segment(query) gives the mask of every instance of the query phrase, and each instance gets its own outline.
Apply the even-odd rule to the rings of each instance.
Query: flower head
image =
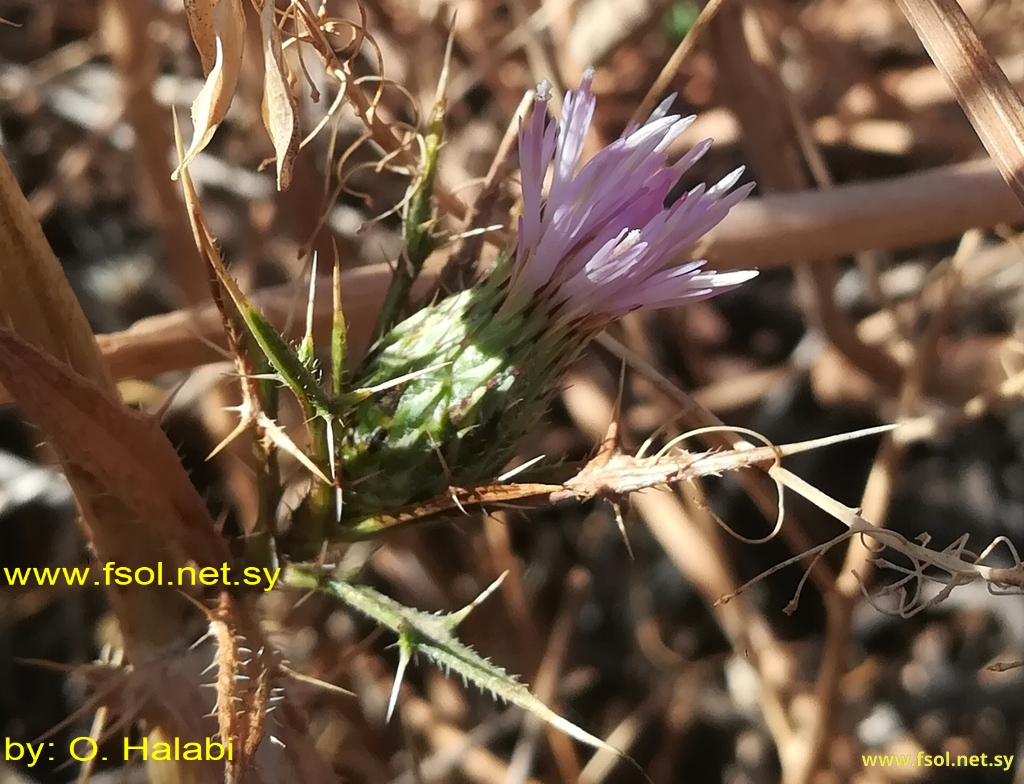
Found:
[[[724,272],[703,271],[704,260],[678,264],[679,257],[726,216],[728,210],[752,191],[753,183],[732,190],[744,170],[739,168],[708,189],[703,183],[673,199],[681,175],[710,148],[710,138],[670,165],[666,150],[695,119],[667,113],[673,97],[663,102],[644,125],[631,124],[621,136],[579,168],[583,145],[593,117],[596,101],[591,89],[593,70],[588,69],[578,90],[566,94],[560,125],[546,120],[551,87],[544,81],[538,86],[532,118],[520,124],[519,149],[522,178],[522,211],[506,306],[517,309],[541,297],[558,323],[583,321],[597,328],[635,309],[667,307],[703,299],[739,285],[758,274],[751,270]],[[542,195],[547,169],[554,163],[547,200]]]
[[[543,416],[564,372],[601,328],[629,311],[695,302],[738,285],[756,275],[754,271],[705,272],[702,261],[679,261],[683,254],[753,187],[733,189],[742,169],[709,188],[700,185],[676,197],[680,175],[708,150],[710,141],[699,145],[671,164],[666,151],[693,119],[668,114],[669,98],[645,124],[628,127],[625,134],[580,167],[583,144],[596,108],[588,70],[579,89],[567,94],[560,125],[547,121],[548,86],[540,85],[532,117],[519,128],[523,203],[515,252],[505,255],[490,279],[424,308],[396,326],[377,343],[362,366],[358,383],[362,388],[391,387],[395,379],[408,379],[382,396],[368,397],[348,414],[354,424],[342,453],[346,476],[352,481],[346,495],[348,515],[368,517],[445,492],[449,486],[468,487],[494,479],[526,433]],[[544,180],[554,164],[547,198],[543,196]]]

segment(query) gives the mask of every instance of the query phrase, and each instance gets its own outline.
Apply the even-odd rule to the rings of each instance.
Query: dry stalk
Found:
[[[985,47],[960,5],[954,0],[896,0],[899,6],[914,28],[925,47],[974,127],[982,142],[1020,203],[1024,206],[1024,105],[1005,74]]]

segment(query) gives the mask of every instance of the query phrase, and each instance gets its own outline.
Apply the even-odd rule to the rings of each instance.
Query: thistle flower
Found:
[[[713,186],[700,185],[678,194],[681,175],[710,148],[709,139],[670,164],[666,150],[694,120],[669,113],[672,97],[661,104],[645,124],[628,126],[624,134],[580,167],[581,152],[597,103],[591,91],[593,72],[588,69],[579,89],[566,95],[560,125],[548,120],[549,85],[539,84],[531,118],[520,124],[519,153],[522,176],[522,206],[515,249],[503,256],[488,281],[424,309],[398,325],[369,352],[359,383],[368,387],[414,372],[433,369],[359,406],[342,456],[348,485],[345,517],[352,523],[443,492],[450,486],[467,487],[494,479],[529,426],[544,414],[561,374],[599,330],[631,311],[675,306],[711,297],[753,278],[756,271],[705,272],[703,260],[678,264],[679,258],[753,189],[751,184],[732,190],[743,171],[738,169]],[[549,167],[553,170],[546,199],[543,186]]]

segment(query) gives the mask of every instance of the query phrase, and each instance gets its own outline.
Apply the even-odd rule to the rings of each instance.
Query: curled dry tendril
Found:
[[[769,473],[781,484],[799,493],[846,525],[849,530],[817,546],[777,564],[720,599],[723,604],[778,571],[812,556],[785,611],[790,614],[795,610],[809,575],[821,557],[838,545],[857,535],[872,553],[872,563],[881,570],[900,574],[900,578],[879,588],[874,594],[860,577],[856,575],[866,600],[879,612],[909,618],[944,601],[956,587],[981,581],[993,595],[1024,593],[1024,569],[1017,549],[1006,536],[998,536],[978,554],[968,548],[969,534],[963,535],[941,550],[930,548],[931,536],[923,533],[916,541],[909,540],[897,531],[873,525],[858,514],[777,465]],[[1013,566],[995,566],[988,563],[1002,546]],[[903,565],[883,556],[888,551],[901,554],[911,565]],[[895,602],[884,602],[894,596]]]
[[[783,452],[765,436],[753,430],[739,426],[723,425],[715,425],[693,429],[672,438],[650,458],[653,462],[657,462],[671,455],[678,445],[693,438],[712,432],[730,432],[751,437],[774,451],[773,468],[780,466]],[[775,524],[769,533],[759,538],[746,537],[733,529],[709,506],[702,504],[702,508],[709,513],[720,527],[737,540],[752,545],[767,543],[776,537],[781,530],[785,514],[784,488],[782,482],[769,471],[769,475],[775,485],[777,493],[777,512]],[[643,443],[636,455],[637,460],[642,459],[657,433]],[[746,442],[740,442],[738,446],[742,446]]]

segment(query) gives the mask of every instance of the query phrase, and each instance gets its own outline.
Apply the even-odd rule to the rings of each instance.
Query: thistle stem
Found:
[[[412,192],[404,215],[403,228],[405,243],[403,258],[399,260],[386,295],[374,333],[373,342],[381,338],[399,321],[401,314],[407,303],[410,292],[427,259],[437,246],[439,240],[432,234],[433,190],[443,133],[445,103],[439,100],[432,110],[427,132],[423,138],[423,169],[411,188]]]

